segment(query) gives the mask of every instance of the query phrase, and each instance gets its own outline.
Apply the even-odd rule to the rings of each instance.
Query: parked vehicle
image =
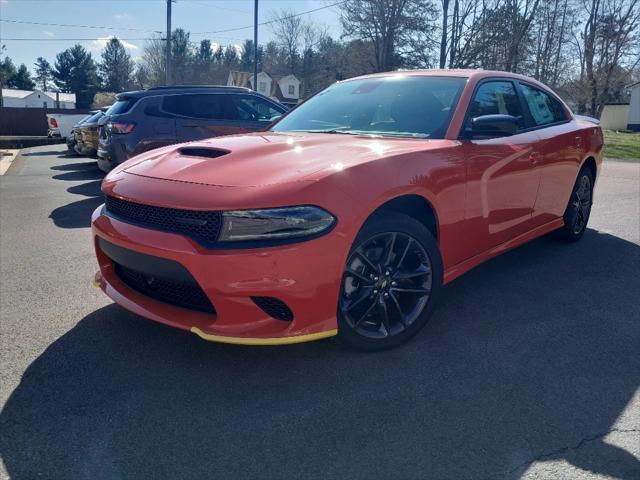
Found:
[[[527,77],[504,72],[451,70],[375,74],[336,83],[296,108],[265,132],[232,136],[167,147],[137,156],[108,174],[102,185],[107,201],[93,213],[92,226],[100,271],[95,282],[116,302],[139,315],[194,333],[207,340],[245,344],[278,344],[300,342],[337,335],[345,344],[367,350],[387,349],[408,340],[426,324],[444,285],[491,257],[553,231],[568,241],[579,241],[585,232],[592,205],[594,183],[602,163],[603,134],[598,124],[577,117],[547,86]]]
[[[66,138],[66,144],[69,151],[75,153],[75,147],[77,143],[76,140],[75,131],[81,124],[89,119],[100,110],[93,110],[95,111],[90,111],[88,115],[86,115],[75,124],[72,128],[69,134]]]
[[[101,110],[79,125],[74,130],[74,134],[76,143],[75,150],[78,154],[95,158],[97,154],[98,142],[98,136],[99,120],[106,114]]]
[[[50,137],[55,136],[65,139],[69,137],[74,126],[80,121],[88,116],[85,114],[46,114],[49,129],[48,130],[48,134]]]
[[[266,129],[274,117],[279,116],[286,111],[286,107],[264,96],[245,88],[220,86],[172,86],[152,88],[147,90],[124,93],[117,96],[117,101],[107,112],[101,123],[98,153],[100,169],[106,171],[137,154],[159,147],[186,141]]]

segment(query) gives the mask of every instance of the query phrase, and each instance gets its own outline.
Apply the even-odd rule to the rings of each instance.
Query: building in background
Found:
[[[230,71],[227,83],[228,86],[237,86],[250,88],[283,104],[289,107],[293,107],[298,104],[303,96],[302,82],[296,76],[292,75],[278,76],[270,75],[265,72],[259,72],[257,76],[257,88],[254,88],[253,74],[251,72],[237,71]]]
[[[626,87],[631,92],[630,96],[630,100],[627,125],[627,130],[640,132],[640,81]]]
[[[52,92],[37,90],[32,90],[2,89],[2,104],[4,107],[25,108],[51,108],[74,109],[76,100],[75,94]],[[60,105],[58,107],[56,103],[56,96],[58,96]]]

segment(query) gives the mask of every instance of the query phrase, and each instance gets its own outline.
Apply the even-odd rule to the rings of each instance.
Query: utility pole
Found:
[[[167,0],[167,11],[166,18],[167,22],[166,43],[165,79],[166,85],[171,85],[171,21],[171,8],[172,0]]]
[[[254,0],[254,78],[253,86],[255,91],[259,90],[258,89],[258,81],[257,77],[258,73],[258,0]]]

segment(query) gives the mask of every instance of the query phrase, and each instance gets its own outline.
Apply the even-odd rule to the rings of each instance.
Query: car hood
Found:
[[[300,181],[315,181],[325,176],[359,164],[418,150],[422,151],[445,147],[452,142],[444,140],[385,138],[359,135],[307,133],[285,133],[267,132],[223,137],[177,145],[144,154],[125,163],[115,171],[141,176],[183,182],[221,186],[237,186],[250,187]]]

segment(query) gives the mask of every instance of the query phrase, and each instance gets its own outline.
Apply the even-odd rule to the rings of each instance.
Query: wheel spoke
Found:
[[[370,298],[371,291],[373,290],[373,287],[362,287],[360,294],[357,299],[349,302],[349,304],[344,306],[344,310],[347,312],[351,310],[358,305],[368,298]]]
[[[356,278],[362,282],[368,285],[372,283],[371,279],[366,276],[365,275],[347,267],[345,270],[345,273],[347,276],[351,276]]]
[[[413,239],[409,238],[406,246],[401,257],[396,266],[396,270],[400,270],[400,268],[405,259],[406,256],[412,243],[413,243]]]
[[[391,243],[387,257],[384,263],[384,266],[388,266],[390,263],[391,258],[395,244],[395,239],[396,241],[397,234],[394,232],[392,235]]]
[[[403,272],[399,271],[392,277],[396,280],[403,280],[410,279],[427,275],[431,273],[431,269],[426,265],[422,264],[418,269],[412,272]]]
[[[380,273],[380,271],[378,267],[372,263],[372,262],[366,255],[366,254],[359,249],[358,249],[353,253],[356,253],[360,258],[364,260],[367,265],[374,271]]]
[[[374,299],[371,304],[358,320],[354,323],[354,329],[357,329],[377,304],[376,300]]]
[[[384,336],[390,336],[391,332],[390,322],[389,317],[387,306],[385,302],[380,302],[383,314],[381,318],[381,324],[384,328],[386,331],[386,335]]]
[[[394,288],[396,287],[390,289],[393,291],[403,293],[428,294],[430,293],[430,289],[422,288]]]
[[[399,314],[401,323],[406,327],[407,325],[405,316],[402,310],[397,298],[392,291],[389,294],[392,299],[395,306]]]

